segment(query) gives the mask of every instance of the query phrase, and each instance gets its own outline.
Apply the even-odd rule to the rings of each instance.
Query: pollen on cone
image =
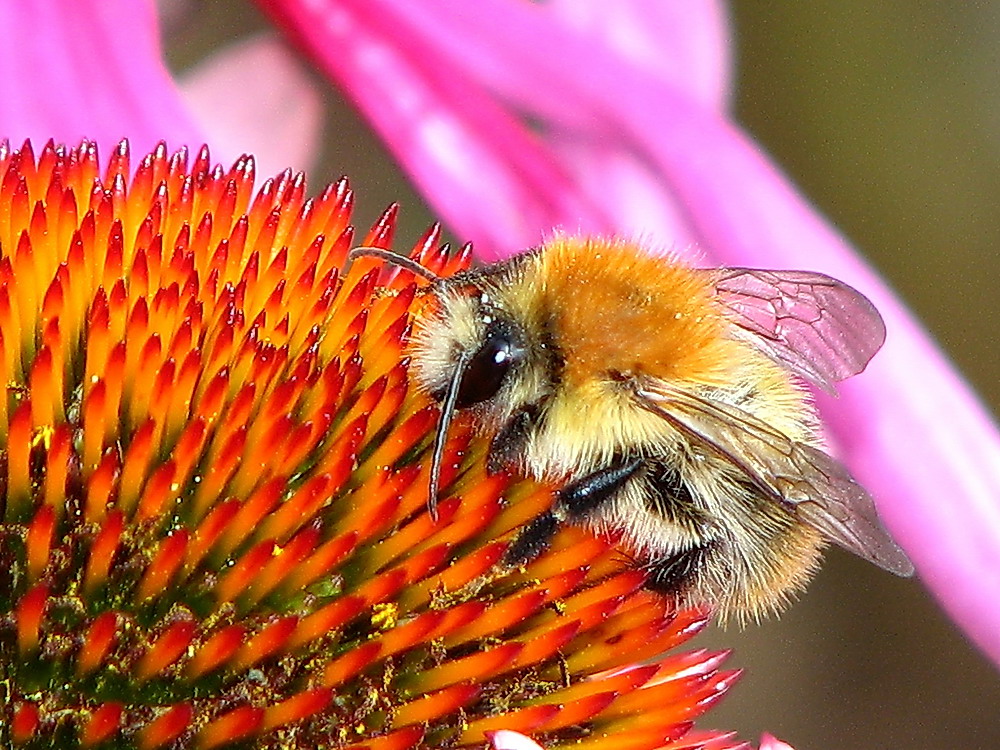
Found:
[[[112,511],[103,521],[93,538],[84,572],[83,581],[84,590],[91,590],[105,581],[113,563],[124,529],[124,519],[120,511]]]
[[[425,722],[435,717],[452,713],[460,707],[469,703],[478,693],[480,689],[477,685],[470,684],[449,687],[422,697],[400,707],[394,715],[394,723],[396,727]]]
[[[397,210],[392,206],[367,233],[348,226],[354,197],[345,180],[310,198],[303,175],[285,171],[254,190],[255,166],[246,156],[227,169],[213,164],[206,148],[169,154],[164,144],[136,159],[124,141],[103,163],[92,143],[68,149],[50,142],[40,148],[0,146],[0,367],[9,398],[0,400],[0,565],[0,668],[5,706],[0,707],[0,738],[30,749],[53,738],[63,747],[182,748],[234,747],[399,750],[414,747],[483,747],[498,728],[527,732],[547,747],[728,747],[732,736],[691,729],[692,721],[727,690],[739,673],[721,669],[725,654],[696,651],[663,655],[697,632],[707,620],[644,591],[642,572],[628,569],[613,542],[576,527],[561,529],[544,555],[520,569],[505,567],[502,556],[522,526],[552,505],[552,487],[485,471],[488,440],[459,414],[444,446],[437,520],[427,514],[430,462],[439,406],[410,379],[409,331],[432,297],[425,280],[376,258],[347,259],[354,246],[391,247]],[[447,251],[440,227],[431,227],[409,252],[433,275],[445,277],[469,267],[471,250]]]
[[[326,688],[319,688],[305,691],[293,696],[279,704],[269,707],[265,712],[262,724],[262,730],[266,731],[304,719],[322,710],[331,699],[332,691]]]
[[[147,568],[137,590],[137,595],[139,600],[147,599],[156,595],[168,584],[181,565],[189,537],[188,531],[182,529],[175,533],[169,535],[161,541],[155,554]]]
[[[346,683],[376,661],[382,646],[378,643],[368,643],[354,649],[329,663],[325,669],[322,682],[327,686],[334,687]]]
[[[426,731],[420,726],[410,726],[364,742],[347,745],[344,750],[405,750],[409,748],[419,747]]]
[[[525,649],[522,643],[509,643],[491,650],[456,659],[440,666],[426,671],[414,682],[422,692],[430,692],[458,682],[470,679],[482,679],[491,677],[511,667],[517,657]]]

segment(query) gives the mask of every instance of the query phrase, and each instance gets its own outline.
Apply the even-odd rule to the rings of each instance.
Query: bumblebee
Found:
[[[709,606],[722,617],[755,618],[778,609],[809,581],[825,544],[831,541],[895,574],[909,576],[913,566],[880,525],[871,497],[823,447],[818,419],[806,383],[834,392],[836,382],[861,372],[885,340],[885,324],[870,301],[848,285],[820,273],[739,268],[694,269],[671,257],[655,257],[633,242],[559,235],[536,249],[492,265],[438,279],[410,259],[373,248],[357,248],[356,255],[377,255],[428,278],[432,302],[416,318],[410,348],[416,382],[441,404],[428,508],[435,513],[440,463],[449,426],[456,414],[467,414],[490,439],[488,470],[523,474],[561,486],[551,508],[525,526],[507,550],[506,564],[523,565],[542,552],[562,523],[580,524],[618,537],[648,575],[646,586],[674,597],[679,606]]]

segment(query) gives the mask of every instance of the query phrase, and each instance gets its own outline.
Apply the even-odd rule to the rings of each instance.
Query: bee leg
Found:
[[[559,491],[553,511],[560,521],[579,521],[612,497],[630,480],[643,464],[641,458],[631,460],[610,466],[569,484]]]
[[[522,454],[537,423],[540,415],[540,408],[533,404],[522,408],[514,414],[494,437],[491,443],[487,456],[487,471],[492,474],[500,472],[505,468],[516,464],[518,459]]]
[[[525,526],[505,554],[505,562],[512,566],[522,565],[538,556],[547,546],[562,523],[580,521],[617,493],[632,477],[642,465],[642,459],[634,459],[627,462],[610,466],[569,484],[558,492],[552,509],[541,514]]]
[[[507,566],[514,567],[526,564],[539,555],[547,546],[558,529],[560,522],[552,511],[546,511],[522,528],[517,537],[505,552],[504,562]]]
[[[641,567],[649,573],[645,586],[649,590],[662,594],[674,596],[683,593],[686,584],[692,581],[704,563],[705,559],[712,551],[713,543],[708,543],[695,546],[664,558],[649,561]]]

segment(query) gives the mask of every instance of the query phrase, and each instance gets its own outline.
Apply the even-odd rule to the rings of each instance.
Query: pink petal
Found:
[[[500,731],[486,732],[487,736],[494,750],[544,750],[541,746],[526,736],[514,731],[506,730],[498,730]]]
[[[364,6],[370,10],[369,21],[399,46],[433,50],[435,63],[455,77],[465,77],[538,118],[546,129],[584,130],[614,141],[622,135],[618,124],[623,116],[632,116],[631,105],[641,101],[647,109],[662,112],[652,95],[668,91],[718,116],[717,96],[707,103],[703,88],[693,84],[701,72],[688,70],[686,75],[661,75],[661,70],[634,62],[602,38],[595,41],[592,33],[574,29],[545,3],[528,3],[517,0],[477,0],[474,12],[463,0],[369,0]],[[694,14],[691,21],[697,26],[719,25],[709,7],[706,15]],[[706,61],[711,50],[720,51],[721,45],[699,45],[700,54],[686,58]],[[618,4],[607,4],[616,9],[606,11],[615,16]],[[724,65],[725,61],[713,60],[714,65]],[[678,55],[677,64],[686,56]],[[633,10],[642,4],[636,0]]]
[[[163,138],[173,145],[200,144],[205,140],[182,104],[161,57],[154,3],[149,0],[27,0],[0,3],[0,27],[6,31],[0,55],[0,131],[14,142],[30,137],[41,143],[51,138],[73,144],[84,138],[94,139],[107,154],[122,137],[129,137],[134,154],[146,152]]]
[[[795,750],[792,746],[780,740],[768,733],[764,733],[761,738],[759,750]]]
[[[503,0],[485,0],[470,14],[466,5],[447,0],[341,2],[337,8],[271,0],[265,4],[318,55],[326,55],[327,66],[387,138],[391,147],[453,229],[474,241],[481,256],[491,258],[535,244],[550,228],[669,238],[669,248],[685,248],[693,238],[686,225],[684,211],[651,168],[647,154],[622,142],[622,128],[610,128],[615,102],[595,103],[605,90],[637,100],[652,88],[664,88],[661,79],[618,56],[614,50],[563,24],[543,5]],[[387,106],[414,95],[398,90],[414,83],[384,68],[363,70],[342,52],[353,41],[338,35],[324,42],[318,19],[346,13],[349,5],[367,25],[364,33],[379,34],[382,46],[404,59],[415,79],[445,81],[460,94],[439,99],[450,121],[461,122],[462,139],[453,137],[446,150],[432,149],[414,137],[436,114],[432,108],[392,112]],[[547,152],[516,118],[496,108],[490,90],[530,108],[542,121],[559,123],[545,131],[553,150]],[[449,161],[470,169],[469,180],[459,181],[447,173]],[[500,175],[499,190],[484,191],[483,175]],[[375,86],[385,86],[387,96],[373,94]],[[418,56],[421,49],[435,50],[433,55]],[[483,127],[483,117],[490,117],[489,129]],[[520,165],[530,163],[532,175]]]
[[[604,232],[635,239],[654,252],[662,253],[691,251],[694,240],[689,228],[685,210],[649,164],[636,154],[597,139],[560,133],[551,135],[547,139],[553,152],[569,173],[576,189],[592,203],[603,205],[613,218],[612,225]],[[482,254],[477,243],[477,254]]]
[[[663,83],[654,73],[621,57],[615,50],[566,24],[543,3],[530,3],[517,0],[478,0],[473,11],[463,0],[369,0],[363,5],[368,11],[367,20],[396,45],[433,51],[433,63],[452,77],[474,81],[498,98],[530,111],[545,125],[587,129],[611,138],[616,137],[610,110],[616,104],[603,101],[605,93],[617,95],[634,80]]]
[[[264,0],[261,4],[290,30],[330,76],[339,82],[401,160],[405,169],[433,202],[440,215],[463,236],[508,252],[538,243],[546,230],[562,224],[575,231],[606,231],[612,226],[601,204],[593,204],[573,190],[571,179],[530,129],[500,107],[484,90],[459,76],[421,44],[402,44],[392,15],[381,15],[378,2],[330,0],[280,2]]]
[[[179,84],[184,102],[194,115],[224,161],[232,160],[242,153],[254,154],[259,175],[272,176],[289,167],[298,171],[309,171],[319,150],[323,115],[321,96],[310,77],[286,46],[270,35],[262,34],[223,48],[180,77]]]
[[[659,0],[550,0],[546,6],[577,31],[590,38],[602,41],[623,58],[653,72],[666,83],[684,88],[700,103],[721,111],[727,106],[730,92],[731,61],[729,54],[729,31],[725,3],[709,0],[693,3],[663,2]]]
[[[603,197],[602,206],[611,209],[600,225],[628,233],[652,234],[664,224],[653,210],[645,224],[621,224],[622,205],[615,197],[642,194],[650,205],[667,190],[674,197],[666,203],[671,214],[688,214],[687,201],[697,199],[702,179],[726,182],[725,154],[701,147],[710,138],[731,152],[734,145],[765,163],[734,127],[691,96],[683,86],[669,84],[555,20],[544,5],[503,0],[480,0],[472,14],[461,0],[412,0],[406,4],[390,0],[367,0],[371,23],[382,29],[388,44],[432,50],[439,70],[471,88],[470,78],[501,98],[508,98],[540,120],[557,149],[570,144],[573,161],[592,148],[605,162],[620,159],[633,171],[628,189]],[[709,251],[715,246],[703,233],[713,230],[717,218],[731,222],[738,217],[740,232],[759,231],[751,193],[733,201],[733,189],[741,183],[728,183],[727,203],[732,205],[733,217],[711,215],[705,227],[690,224],[681,230],[676,217],[668,222],[679,230],[669,239],[682,248],[691,237]],[[587,224],[588,216],[560,217],[561,225]],[[582,192],[580,184],[560,184],[564,189]],[[466,202],[466,211],[475,211],[475,200]],[[587,207],[577,202],[568,208]]]
[[[658,0],[626,0],[610,3],[599,0],[553,0],[545,6],[593,44],[604,43],[613,54],[656,74],[665,84],[686,90],[699,104],[721,111],[727,106],[729,92],[729,31],[724,4],[710,0],[693,4],[663,3]],[[660,251],[686,249],[691,243],[682,208],[652,168],[637,154],[612,143],[568,132],[549,133],[549,142],[572,173],[579,189],[612,208],[617,233],[655,243],[655,238],[670,238],[669,247],[651,247]]]

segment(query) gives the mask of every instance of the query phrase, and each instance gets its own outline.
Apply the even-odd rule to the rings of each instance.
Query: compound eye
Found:
[[[490,399],[500,390],[512,366],[521,358],[523,351],[508,326],[493,324],[487,330],[483,343],[469,360],[464,369],[459,386],[456,402],[456,408],[464,408]]]

